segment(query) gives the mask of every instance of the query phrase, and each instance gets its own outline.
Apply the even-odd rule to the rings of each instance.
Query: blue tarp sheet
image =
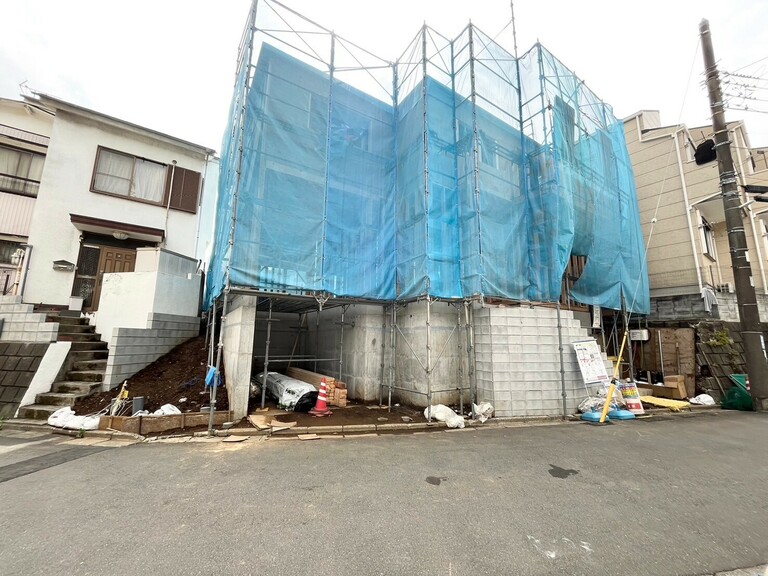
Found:
[[[387,301],[425,296],[453,299],[481,296],[531,301],[557,301],[561,295],[563,273],[572,255],[586,256],[586,265],[570,296],[583,303],[620,310],[623,296],[631,312],[649,312],[648,282],[634,181],[621,122],[585,85],[540,44],[518,59],[471,26],[452,42],[417,37],[410,52],[426,49],[420,59],[406,59],[393,65],[392,101],[383,100],[266,43],[261,44],[250,89],[244,90],[245,71],[237,81],[223,146],[214,253],[209,274],[208,303],[222,292],[229,266],[229,285],[292,294],[327,293],[335,296]]]

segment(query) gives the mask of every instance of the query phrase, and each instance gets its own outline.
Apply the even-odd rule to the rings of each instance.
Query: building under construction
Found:
[[[239,50],[235,88],[222,152],[215,246],[208,277],[207,304],[223,312],[222,337],[227,389],[236,418],[246,414],[251,375],[293,366],[336,375],[348,385],[350,399],[389,401],[394,397],[414,405],[491,401],[498,415],[547,415],[573,410],[585,392],[570,342],[590,337],[571,308],[594,307],[648,313],[649,293],[634,181],[621,122],[587,86],[539,43],[518,58],[471,24],[452,40],[425,25],[394,62],[377,56],[273,0],[253,4]]]

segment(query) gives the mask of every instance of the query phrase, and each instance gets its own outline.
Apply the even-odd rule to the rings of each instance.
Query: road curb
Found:
[[[477,430],[499,428],[512,428],[583,423],[578,415],[569,415],[568,417],[552,416],[492,418],[483,423],[476,421],[467,421],[465,429],[451,429],[443,422],[414,422],[317,426],[305,426],[274,430],[270,429],[244,428],[214,429],[211,436],[222,439],[231,436],[264,436],[268,439],[298,439],[299,435],[314,434],[320,436],[345,437],[381,435],[402,435],[406,433],[425,433],[442,431]],[[186,432],[148,437],[130,433],[106,430],[84,431],[85,437],[103,437],[107,439],[132,439],[144,442],[152,442],[182,438],[197,438],[209,436],[208,431]],[[706,414],[716,415],[726,411],[717,406],[697,406],[693,405],[679,412],[673,412],[664,408],[651,408],[645,410],[646,416],[642,421],[661,421],[685,417],[689,418]],[[78,437],[81,433],[76,430],[67,430],[51,427],[44,422],[7,420],[2,425],[8,429],[47,431],[51,433]]]

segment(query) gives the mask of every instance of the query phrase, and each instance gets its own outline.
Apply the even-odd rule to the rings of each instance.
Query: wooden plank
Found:
[[[314,386],[319,389],[323,378],[326,378],[326,385],[336,381],[334,377],[295,367],[289,367],[286,371],[286,375],[292,378],[306,382]]]

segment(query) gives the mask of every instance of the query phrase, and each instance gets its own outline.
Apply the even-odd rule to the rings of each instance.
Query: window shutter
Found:
[[[173,178],[170,201],[170,208],[187,212],[196,213],[198,201],[201,178],[201,173],[176,166]],[[172,170],[169,169],[168,178],[170,181]]]

